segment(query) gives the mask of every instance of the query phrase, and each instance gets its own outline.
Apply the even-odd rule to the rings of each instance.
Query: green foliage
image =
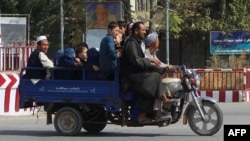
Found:
[[[182,30],[180,26],[184,21],[180,17],[178,14],[179,13],[174,12],[172,14],[171,12],[169,19],[171,19],[169,22],[170,31],[172,35],[176,38],[179,38],[179,34]]]
[[[250,31],[250,0],[202,0],[204,1],[198,0],[176,0],[173,2],[171,1],[170,8],[178,13],[180,17],[184,22],[179,25],[182,29],[182,36],[185,37],[192,34],[194,38],[200,35],[198,33],[207,33],[212,30],[227,31],[235,30]]]
[[[65,32],[70,34],[71,38],[69,40],[70,46],[74,47],[82,41],[82,37],[83,33],[85,33],[85,12],[85,1],[79,0],[72,0],[64,4],[64,16],[67,17],[65,21],[66,23],[65,28]]]
[[[218,13],[217,14],[213,13],[212,21],[214,29],[212,30],[222,30],[226,31],[231,30],[235,30],[250,31],[250,24],[249,26],[250,18],[250,12],[249,14],[250,8],[250,0],[232,0],[228,2],[226,1],[220,1],[222,2],[218,4],[221,5],[221,6]]]
[[[59,47],[60,31],[60,0],[21,0],[23,1],[15,0],[3,0],[3,6],[2,13],[11,14],[30,14],[30,30],[31,40],[35,40],[37,36],[42,35],[46,35],[50,38],[53,43],[53,47]],[[82,40],[82,35],[85,31],[85,9],[84,11],[85,5],[85,1],[81,0],[71,0],[69,1],[65,1],[63,5],[64,11],[64,16],[68,18],[65,21],[64,31],[65,35],[64,40],[66,45],[69,42],[73,47]],[[73,37],[70,39],[68,39],[70,34]]]

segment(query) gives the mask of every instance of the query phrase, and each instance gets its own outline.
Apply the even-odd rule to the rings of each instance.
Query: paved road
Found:
[[[71,137],[58,136],[55,130],[53,125],[46,125],[45,118],[45,113],[41,112],[37,120],[37,116],[26,116],[10,117],[6,117],[0,116],[0,141],[64,141],[83,141],[81,140],[90,141],[100,141],[98,140],[107,141],[153,141],[151,140],[158,141],[168,140],[175,141],[209,141],[214,140],[219,141],[223,141],[223,126],[219,132],[212,136],[199,136],[192,132],[188,125],[182,125],[182,121],[170,126],[166,127],[135,127],[122,127],[115,125],[109,125],[100,133],[96,135],[92,135],[88,134],[83,130],[79,136]],[[250,125],[250,103],[218,103],[222,110],[223,110],[224,120],[223,124],[246,124]]]

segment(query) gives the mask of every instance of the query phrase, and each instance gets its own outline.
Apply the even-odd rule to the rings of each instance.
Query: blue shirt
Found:
[[[116,53],[115,46],[114,38],[111,35],[107,34],[102,40],[100,44],[99,59],[100,70],[104,72],[107,72],[112,71],[117,68],[117,59],[118,57]]]

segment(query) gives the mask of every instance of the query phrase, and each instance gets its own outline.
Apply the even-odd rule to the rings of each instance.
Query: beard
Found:
[[[146,37],[143,35],[138,35],[137,38],[141,40],[142,40]]]

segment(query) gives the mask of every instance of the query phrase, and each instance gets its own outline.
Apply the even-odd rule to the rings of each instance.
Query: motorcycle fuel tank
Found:
[[[168,95],[169,96],[173,96],[177,92],[183,89],[182,85],[181,84],[181,80],[178,78],[165,78],[161,80],[163,81],[162,82],[165,88],[166,95],[167,93]]]

